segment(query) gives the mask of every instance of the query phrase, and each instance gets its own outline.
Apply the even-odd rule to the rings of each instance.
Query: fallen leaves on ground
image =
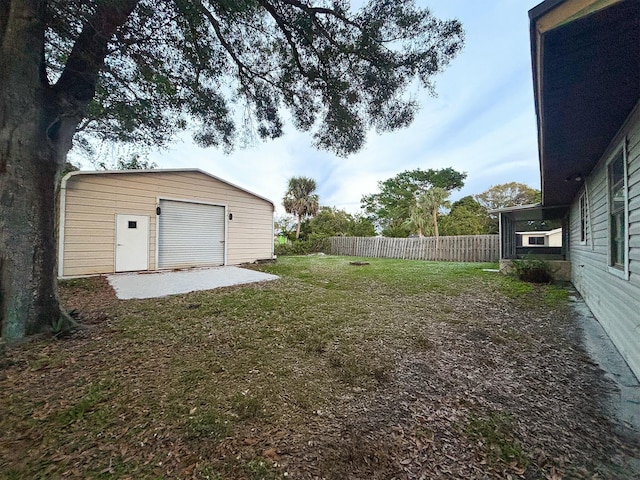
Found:
[[[103,277],[62,284],[61,296],[68,308],[76,309],[85,328],[65,340],[41,339],[9,347],[0,374],[0,470],[6,478],[60,478],[295,479],[490,479],[629,478],[631,470],[625,461],[637,454],[637,439],[622,436],[602,410],[602,400],[612,387],[581,347],[579,327],[567,301],[551,306],[541,303],[546,285],[527,289],[472,265],[371,261],[366,270],[349,268],[348,259],[283,259],[278,265],[259,267],[283,276],[281,281],[143,301],[118,301]]]

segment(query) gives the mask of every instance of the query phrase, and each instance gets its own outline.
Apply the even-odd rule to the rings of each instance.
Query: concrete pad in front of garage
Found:
[[[118,299],[137,299],[154,298],[197,291],[213,289],[223,287],[278,279],[278,276],[232,266],[203,268],[175,271],[167,271],[136,273],[127,273],[108,275],[108,280],[115,292]]]

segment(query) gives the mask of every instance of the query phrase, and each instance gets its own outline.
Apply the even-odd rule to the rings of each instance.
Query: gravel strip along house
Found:
[[[58,274],[62,277],[137,271],[149,271],[240,264],[273,258],[273,227],[274,204],[265,198],[197,169],[175,170],[105,171],[80,171],[68,173],[61,181],[60,194]]]

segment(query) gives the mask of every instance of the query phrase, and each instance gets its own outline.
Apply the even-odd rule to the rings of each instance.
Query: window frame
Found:
[[[585,189],[582,193],[579,198],[578,206],[579,218],[579,245],[587,245],[590,239],[591,232],[590,231],[590,211],[588,199],[588,194],[585,186]]]
[[[531,246],[545,246],[546,242],[545,241],[545,237],[543,236],[529,236],[528,239],[528,245]],[[543,241],[542,242],[541,244],[538,240],[539,240]]]
[[[629,185],[628,170],[627,147],[627,139],[625,138],[621,144],[608,159],[605,166],[606,183],[607,187],[606,193],[607,199],[607,268],[609,273],[629,281],[629,200],[628,189]],[[614,185],[612,179],[612,165],[621,157],[623,170],[622,181],[622,191],[624,199],[624,204],[622,209],[613,210],[613,191]],[[613,216],[621,214],[624,238],[622,247],[623,251],[622,263],[616,263],[615,256],[613,250],[614,225]]]

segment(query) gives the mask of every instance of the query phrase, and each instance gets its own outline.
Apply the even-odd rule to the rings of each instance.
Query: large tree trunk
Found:
[[[2,324],[2,337],[16,338],[44,331],[57,322],[61,315],[57,298],[56,279],[55,234],[54,230],[55,212],[54,192],[57,164],[52,160],[42,134],[26,115],[16,116],[12,125],[3,124],[0,130],[0,150],[2,154],[2,169],[0,173],[0,264],[0,320]],[[11,127],[15,128],[14,133],[7,135]]]
[[[0,321],[2,337],[15,338],[45,331],[61,317],[57,296],[54,222],[55,218],[55,194],[56,176],[68,148],[60,144],[59,126],[51,124],[52,110],[47,108],[50,94],[43,71],[44,2],[30,1],[15,1],[4,3],[1,9],[4,16],[0,29],[1,48],[0,53],[0,159]]]
[[[67,59],[66,64],[55,85],[50,85],[47,77],[44,51],[47,1],[43,0],[1,0],[0,5],[0,328],[3,337],[16,338],[60,327],[60,320],[71,321],[60,309],[57,294],[55,223],[56,215],[55,209],[57,176],[61,172],[77,126],[95,93],[97,79],[108,53],[107,44],[118,28],[123,25],[139,0],[111,0],[98,3],[94,13],[84,24]]]

